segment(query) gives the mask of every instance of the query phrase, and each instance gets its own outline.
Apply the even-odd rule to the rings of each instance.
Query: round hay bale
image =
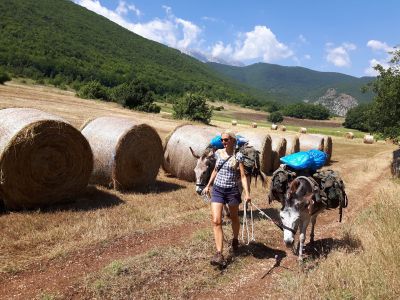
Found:
[[[79,195],[87,186],[93,166],[93,158],[89,143],[78,130],[61,118],[35,109],[21,108],[10,108],[0,110],[0,197],[7,209],[29,209],[64,202]]]
[[[272,142],[271,147],[272,145],[272,167],[270,171],[272,172],[279,168],[280,164],[280,158],[286,155],[287,140],[283,137],[277,134],[270,134]]]
[[[374,142],[374,137],[371,135],[365,135],[363,139],[363,142],[366,144],[373,144]]]
[[[310,136],[315,136],[321,138],[323,138],[324,142],[323,148],[322,152],[323,150],[327,155],[327,159],[326,163],[328,163],[330,162],[333,150],[333,147],[332,138],[329,136],[318,134],[313,134]]]
[[[299,133],[306,134],[307,133],[307,129],[303,127],[302,126],[299,130]]]
[[[272,130],[277,130],[278,129],[278,125],[274,124],[272,124],[271,127]]]
[[[87,123],[82,132],[89,142],[93,152],[94,158],[94,168],[90,180],[91,183],[98,184],[108,187],[123,190],[144,186],[154,183],[162,161],[162,142],[157,132],[150,126],[146,124],[142,124],[134,120],[118,117],[99,117]]]
[[[248,131],[238,132],[238,134],[249,140],[249,145],[253,146],[256,150],[260,151],[260,164],[261,170],[264,174],[268,174],[272,169],[272,142],[270,134],[265,134],[260,132]]]
[[[282,136],[286,139],[286,155],[287,155],[299,152],[300,150],[300,144],[299,137],[296,135],[292,135],[286,134]]]
[[[345,134],[345,138],[348,139],[353,139],[354,138],[354,134],[352,132],[348,132]]]
[[[300,150],[301,151],[305,151],[313,149],[324,151],[324,138],[320,136],[314,135],[305,134],[301,134],[300,136],[299,134]]]
[[[253,128],[257,128],[257,123],[256,122],[252,122],[251,127]]]
[[[180,179],[192,182],[196,180],[194,170],[197,160],[192,154],[189,148],[190,146],[197,155],[201,155],[210,143],[212,138],[221,133],[221,129],[203,126],[197,126],[189,124],[185,124],[175,128],[173,132],[166,138],[164,149],[163,169],[168,173]]]
[[[283,125],[281,125],[280,128],[281,131],[286,131],[286,127]]]
[[[237,120],[232,120],[231,123],[234,127],[235,126],[237,125]]]

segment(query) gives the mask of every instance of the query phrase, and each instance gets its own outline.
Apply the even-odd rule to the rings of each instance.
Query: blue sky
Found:
[[[212,61],[223,61],[235,65],[247,65],[258,62],[272,63],[287,66],[300,66],[320,71],[339,72],[359,77],[377,75],[372,67],[378,63],[386,67],[390,57],[387,53],[400,44],[400,1],[394,0],[338,0],[332,1],[316,0],[230,1],[220,0],[185,1],[169,0],[73,0],[74,2],[95,12],[142,36],[178,49],[183,52],[200,54]]]

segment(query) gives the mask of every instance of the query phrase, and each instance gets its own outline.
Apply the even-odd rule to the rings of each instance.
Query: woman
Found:
[[[238,213],[239,205],[241,202],[241,194],[239,188],[239,177],[240,177],[245,196],[244,195],[245,202],[251,201],[250,196],[249,183],[246,176],[243,161],[243,155],[238,151],[235,155],[236,137],[232,131],[226,131],[221,134],[221,140],[225,148],[216,151],[216,163],[215,168],[212,173],[209,182],[205,188],[205,193],[210,194],[210,186],[213,185],[211,201],[211,212],[215,243],[217,252],[211,260],[212,265],[224,266],[226,262],[222,254],[223,247],[222,213],[224,204],[229,205],[230,216],[232,223],[233,238],[231,245],[233,251],[236,251],[238,247],[238,237],[240,225]]]

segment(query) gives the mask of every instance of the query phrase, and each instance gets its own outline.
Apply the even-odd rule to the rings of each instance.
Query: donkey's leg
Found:
[[[300,227],[299,246],[299,255],[298,259],[299,261],[303,261],[303,253],[306,236],[306,232],[310,219],[307,218],[306,220],[302,220],[299,225]]]
[[[310,240],[310,244],[313,244],[314,242],[314,232],[316,221],[317,215],[313,215],[311,218],[311,225]]]

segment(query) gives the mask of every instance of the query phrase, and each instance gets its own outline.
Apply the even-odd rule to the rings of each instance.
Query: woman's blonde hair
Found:
[[[221,133],[221,138],[223,134],[224,135],[227,135],[233,139],[237,140],[236,139],[236,136],[234,132],[228,129],[226,130]]]

